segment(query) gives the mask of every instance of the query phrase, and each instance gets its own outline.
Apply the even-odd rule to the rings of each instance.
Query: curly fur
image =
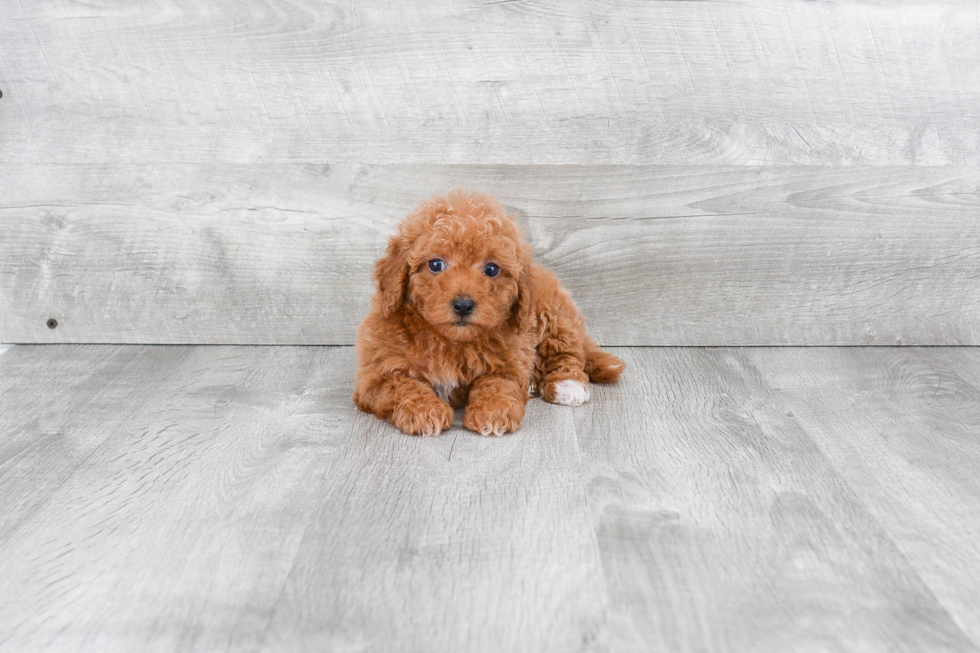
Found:
[[[377,286],[370,312],[360,326],[356,348],[358,368],[354,400],[359,409],[389,420],[405,433],[435,436],[453,425],[455,407],[465,407],[463,426],[483,435],[498,435],[518,429],[528,397],[539,394],[548,402],[577,405],[589,399],[588,382],[614,382],[626,367],[620,359],[600,350],[586,332],[582,316],[553,272],[532,262],[531,251],[514,220],[489,196],[457,190],[422,204],[400,224],[373,273]],[[471,314],[461,318],[451,308],[454,298],[471,297],[476,306]],[[446,269],[435,274],[427,263],[437,258],[446,261]],[[483,272],[489,261],[500,267],[500,274],[492,279]]]

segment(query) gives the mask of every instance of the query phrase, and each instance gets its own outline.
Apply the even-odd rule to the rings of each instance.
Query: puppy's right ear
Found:
[[[381,312],[385,318],[389,318],[404,302],[404,297],[407,289],[408,265],[406,258],[406,248],[403,235],[398,234],[391,237],[384,257],[377,261],[374,268],[374,278],[378,286]]]

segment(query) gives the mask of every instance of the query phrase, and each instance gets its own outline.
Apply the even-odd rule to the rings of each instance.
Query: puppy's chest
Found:
[[[520,356],[524,348],[518,343],[504,343],[499,347],[463,347],[455,348],[451,351],[429,351],[427,356],[420,356],[416,361],[418,375],[429,384],[440,398],[448,400],[456,393],[464,392],[480,377],[496,370],[514,367],[532,367],[533,348],[528,348],[531,356]]]
[[[455,390],[461,387],[468,387],[483,372],[482,368],[477,370],[461,361],[454,364],[443,364],[438,366],[428,365],[422,375],[441,399],[448,401]]]
[[[451,382],[438,382],[432,384],[433,389],[439,398],[445,401],[449,401],[450,397],[459,385],[459,384]]]

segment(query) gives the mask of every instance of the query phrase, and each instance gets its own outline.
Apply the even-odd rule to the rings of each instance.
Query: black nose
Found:
[[[464,296],[455,298],[452,302],[452,306],[455,313],[459,316],[467,316],[473,312],[475,305],[474,299]]]

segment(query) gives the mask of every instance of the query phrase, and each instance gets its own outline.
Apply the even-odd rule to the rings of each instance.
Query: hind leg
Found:
[[[543,338],[538,347],[535,374],[535,383],[542,397],[549,402],[563,405],[578,406],[588,401],[590,397],[587,375],[585,371],[586,359],[585,343],[580,331],[564,321],[551,319],[545,324]]]
[[[616,380],[625,367],[622,361],[614,356],[600,350],[586,332],[583,319],[570,295],[550,270],[535,266],[532,275],[537,292],[537,308],[539,335],[533,380],[535,392],[551,403],[576,406],[589,401],[589,381],[610,382]]]

